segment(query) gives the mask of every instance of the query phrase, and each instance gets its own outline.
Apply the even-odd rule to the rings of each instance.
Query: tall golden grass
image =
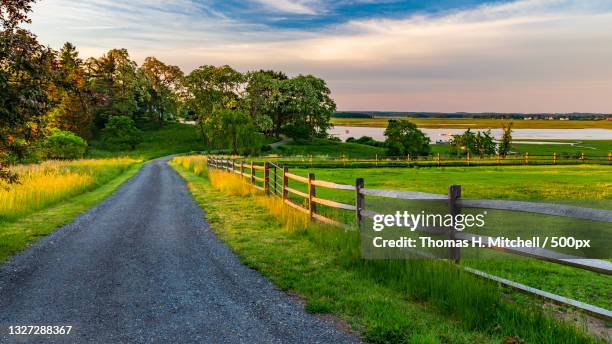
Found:
[[[101,184],[106,183],[123,172],[138,160],[128,158],[118,158],[114,159],[61,161],[48,161],[38,164],[13,166],[9,169],[19,175],[19,184],[8,185],[0,183],[0,219],[9,219],[18,217],[90,190]]]
[[[206,175],[213,187],[227,195],[234,196],[251,197],[255,205],[263,207],[282,224],[286,230],[291,231],[303,230],[307,228],[309,223],[308,216],[284,204],[282,199],[275,197],[267,197],[260,191],[256,189],[243,178],[238,175],[216,170],[208,170],[206,167],[206,158],[202,156],[186,156],[173,158],[173,163],[177,164],[199,176]]]

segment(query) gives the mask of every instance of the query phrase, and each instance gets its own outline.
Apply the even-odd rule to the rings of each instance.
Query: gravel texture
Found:
[[[358,338],[337,329],[332,323],[305,313],[302,307],[289,296],[278,290],[262,276],[241,264],[237,258],[209,229],[201,210],[193,200],[183,181],[166,163],[168,157],[149,162],[131,179],[106,200],[6,262],[0,269],[0,343],[340,343],[359,342]],[[10,325],[73,325],[71,335],[8,335]]]

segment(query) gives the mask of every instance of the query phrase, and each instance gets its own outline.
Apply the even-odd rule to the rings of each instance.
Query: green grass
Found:
[[[573,166],[462,167],[425,168],[329,169],[289,169],[294,173],[305,176],[310,172],[315,173],[316,179],[352,185],[357,177],[364,178],[366,188],[407,190],[445,194],[450,184],[461,184],[464,198],[507,199],[541,201],[551,201],[589,207],[612,209],[612,181],[610,177],[611,168],[607,166],[584,166]],[[588,271],[540,261],[511,259],[500,265],[499,260],[487,260],[471,261],[469,265],[517,282],[609,309],[612,307],[612,300],[608,297],[612,292],[612,277]],[[503,212],[506,220],[503,228],[515,223],[540,232],[546,228],[536,229],[538,223],[542,222],[542,217],[513,212]],[[351,192],[317,188],[317,196],[354,205],[354,196]],[[320,206],[320,210],[345,221],[350,221],[353,215],[348,212],[340,214]],[[379,205],[379,199],[366,198],[366,206]],[[290,182],[290,186],[305,192],[306,187],[296,182]]]
[[[285,156],[302,156],[306,157],[311,156],[335,156],[366,157],[373,157],[377,155],[382,157],[384,154],[384,148],[376,147],[354,143],[348,143],[322,139],[313,139],[313,140],[300,143],[291,143],[281,146],[269,153]]]
[[[331,313],[341,318],[368,341],[378,343],[497,343],[519,339],[529,343],[570,343],[595,342],[572,326],[553,320],[535,307],[524,307],[507,302],[502,289],[493,284],[464,273],[443,261],[361,260],[359,253],[359,238],[358,233],[313,225],[306,228],[297,228],[289,224],[281,225],[278,219],[268,213],[269,209],[257,203],[253,196],[230,196],[212,188],[204,172],[201,178],[175,164],[175,168],[185,178],[197,202],[206,210],[208,219],[214,232],[233,249],[244,263],[265,275],[281,289],[295,292],[305,299],[305,310],[316,313]]]
[[[594,128],[601,128],[612,129],[612,121],[600,120],[573,120],[569,121],[549,120],[513,120],[491,119],[449,119],[431,118],[427,119],[423,118],[405,118],[395,118],[398,119],[407,119],[422,128],[462,128],[466,129],[470,128],[474,129],[481,128],[501,128],[503,124],[512,122],[515,129],[571,129]],[[332,118],[332,123],[337,126],[376,127],[386,128],[390,117],[376,117],[374,118]]]
[[[558,142],[569,143],[567,144],[536,144],[516,143],[512,144],[511,152],[521,154],[527,152],[531,155],[546,155],[551,157],[555,153],[560,157],[567,155],[575,156],[584,153],[585,157],[594,156],[606,157],[612,150],[612,140],[520,140],[518,141]],[[437,154],[446,155],[450,154],[450,144],[435,144],[430,147],[432,147],[432,153]]]
[[[47,235],[59,227],[71,221],[81,213],[100,202],[110,195],[124,182],[137,172],[142,164],[134,164],[115,178],[93,190],[63,201],[58,204],[52,205],[23,217],[0,222],[0,262],[4,261],[7,257],[20,251],[39,238]]]
[[[102,141],[92,141],[87,156],[95,158],[100,158],[122,156],[127,156],[147,160],[173,154],[205,150],[206,148],[198,134],[195,126],[186,124],[168,122],[164,124],[162,128],[152,128],[143,131],[143,142],[139,144],[135,150],[113,150],[112,147],[106,147]]]
[[[609,166],[587,165],[577,166],[513,166],[491,167],[448,167],[355,169],[289,169],[303,176],[312,171],[318,179],[353,185],[357,177],[364,178],[366,188],[407,190],[446,194],[450,184],[462,184],[463,198],[517,199],[526,200],[612,200],[612,180],[609,176],[612,170]]]

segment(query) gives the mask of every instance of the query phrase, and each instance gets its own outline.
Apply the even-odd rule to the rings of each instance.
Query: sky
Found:
[[[82,57],[99,56],[113,48],[127,48],[135,61],[142,62],[146,56],[155,56],[168,64],[177,65],[187,73],[200,65],[229,65],[241,71],[264,69],[282,70],[290,75],[313,74],[326,80],[338,105],[338,110],[465,112],[591,112],[612,113],[612,0],[443,0],[437,1],[415,0],[224,0],[41,0],[34,7],[31,29],[42,42],[58,50],[67,40],[76,45]]]

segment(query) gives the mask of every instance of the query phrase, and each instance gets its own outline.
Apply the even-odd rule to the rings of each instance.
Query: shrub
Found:
[[[104,141],[112,145],[123,147],[128,147],[133,150],[135,149],[138,144],[142,141],[141,131],[135,127],[134,121],[130,117],[124,116],[114,116],[109,119],[104,129]]]
[[[87,149],[87,143],[84,139],[73,133],[68,131],[57,130],[47,137],[43,143],[44,154],[47,158],[58,159],[78,159],[83,157]]]

